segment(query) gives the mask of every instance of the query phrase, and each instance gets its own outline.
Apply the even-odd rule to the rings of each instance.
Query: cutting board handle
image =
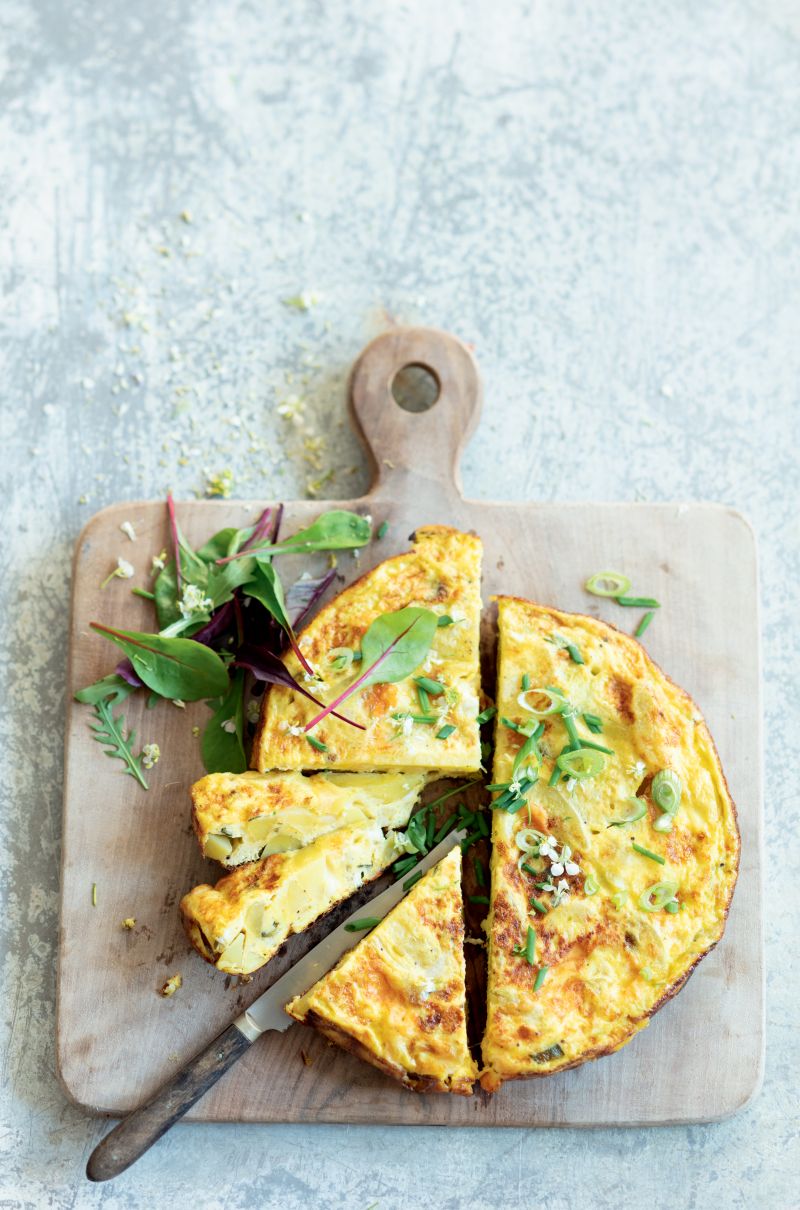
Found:
[[[380,335],[363,350],[351,372],[349,397],[352,416],[372,460],[373,482],[368,496],[373,499],[390,499],[397,504],[413,502],[415,510],[442,507],[461,499],[460,457],[477,425],[482,407],[482,387],[478,369],[469,349],[449,333],[422,327],[399,327]],[[432,375],[439,387],[437,400],[425,411],[406,411],[396,400],[391,388],[399,372],[407,367],[421,367]]]

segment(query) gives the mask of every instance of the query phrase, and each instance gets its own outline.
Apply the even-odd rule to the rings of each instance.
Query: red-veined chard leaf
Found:
[[[249,547],[247,552],[242,551],[217,561],[221,563],[242,557],[246,553],[251,553],[261,560],[270,559],[275,555],[286,553],[296,554],[361,548],[371,540],[371,519],[346,510],[332,510],[323,514],[311,525],[279,543],[258,547]]]
[[[401,610],[380,615],[366,631],[361,641],[362,661],[366,666],[364,672],[314,719],[306,725],[305,731],[311,730],[355,691],[371,684],[399,681],[410,675],[426,658],[438,626],[437,615],[421,607],[408,607]]]
[[[210,648],[193,640],[112,629],[98,623],[91,623],[92,628],[107,637],[124,651],[138,676],[149,688],[163,697],[188,701],[220,697],[227,692],[229,680],[226,667],[219,655]]]
[[[311,676],[315,673],[300,649],[290,620],[288,616],[281,582],[278,574],[270,563],[258,563],[254,571],[253,578],[246,584],[246,594],[262,604],[285,632],[291,647],[302,666]]]
[[[247,668],[257,680],[270,684],[279,685],[290,689],[300,694],[318,706],[324,706],[308,689],[297,681],[278,656],[267,648],[253,645],[244,645],[238,652],[233,666]],[[366,730],[363,725],[333,710],[332,714],[341,721],[361,730]]]

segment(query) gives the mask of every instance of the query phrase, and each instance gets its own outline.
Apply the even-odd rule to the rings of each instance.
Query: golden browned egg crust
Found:
[[[656,667],[637,641],[592,618],[560,612],[514,598],[499,598],[499,652],[494,783],[510,782],[515,755],[526,738],[502,721],[531,726],[540,722],[525,706],[541,709],[547,700],[524,686],[557,688],[575,708],[574,724],[583,738],[609,749],[597,774],[548,786],[557,759],[569,738],[561,715],[544,717],[539,778],[516,813],[494,810],[491,900],[488,923],[488,1014],[483,1046],[482,1087],[492,1092],[506,1079],[550,1074],[621,1048],[684,983],[696,964],[721,937],[738,870],[739,838],[734,808],[711,736],[694,702]],[[664,816],[652,796],[652,778],[662,770],[672,770],[683,789],[671,830],[661,830]],[[526,958],[529,928],[534,929],[533,964]],[[535,855],[537,834],[544,835],[546,855]],[[597,716],[602,729],[591,731],[583,716]],[[642,812],[640,819],[615,827],[611,823]],[[565,643],[574,645],[584,662],[574,662]],[[535,897],[544,913],[531,906]]]
[[[378,926],[305,994],[292,1000],[286,1011],[298,1020],[314,1026],[333,1041],[417,1091],[470,1094],[478,1072],[467,1045],[466,1020],[463,905],[461,891],[461,853],[458,845],[422,878]]]
[[[337,672],[330,664],[330,652],[343,648],[358,651],[365,631],[379,615],[415,605],[452,618],[454,624],[438,627],[428,657],[416,672],[446,685],[447,693],[432,699],[439,725],[399,721],[394,715],[420,714],[419,698],[412,676],[398,683],[376,684],[357,691],[341,706],[341,712],[367,728],[361,731],[329,715],[312,732],[325,746],[324,752],[311,746],[302,729],[321,709],[290,689],[272,685],[265,696],[251,760],[258,770],[336,768],[352,771],[387,771],[425,769],[450,775],[477,771],[481,763],[477,715],[479,711],[479,653],[481,542],[477,537],[440,525],[417,530],[412,551],[381,563],[323,608],[299,637],[300,649],[323,678],[322,683],[308,682],[296,656],[290,652],[283,659],[289,671],[324,703],[332,701],[363,671],[358,664]]]
[[[193,825],[202,853],[230,868],[277,853],[301,848],[323,835],[340,827],[377,822],[384,828],[404,827],[428,779],[424,771],[387,774],[356,774],[325,772],[304,775],[298,772],[208,774],[191,787]]]

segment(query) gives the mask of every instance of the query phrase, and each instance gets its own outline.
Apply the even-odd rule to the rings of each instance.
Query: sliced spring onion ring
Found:
[[[672,900],[664,905],[667,912],[671,914],[676,914],[680,909],[680,905],[677,900]]]
[[[675,899],[678,889],[678,884],[673,881],[660,881],[647,888],[639,897],[638,904],[641,909],[648,912],[655,912],[664,908]]]
[[[671,816],[675,815],[679,808],[683,789],[681,780],[672,769],[663,769],[654,776],[651,788],[651,795],[655,803],[662,811]]]
[[[600,571],[589,577],[585,583],[585,590],[594,595],[602,597],[614,597],[626,594],[631,586],[631,580],[621,573],[613,571]]]
[[[538,830],[531,828],[525,828],[519,830],[516,834],[515,839],[518,848],[528,853],[534,850],[538,850],[539,845],[545,840],[544,835]]]
[[[647,805],[645,800],[635,797],[631,797],[624,801],[632,805],[632,809],[628,814],[617,820],[612,821],[608,826],[623,826],[637,821],[645,816],[647,812]]]
[[[581,749],[562,753],[557,759],[555,766],[570,777],[581,780],[598,775],[605,768],[605,759],[601,753],[593,749]]]
[[[627,898],[627,891],[618,891],[611,896],[613,902],[616,908],[619,909],[623,906]]]
[[[539,718],[562,713],[569,708],[569,704],[562,691],[551,688],[529,688],[525,689],[518,695],[517,702],[523,709]],[[532,704],[527,700],[530,695],[534,695],[534,699],[543,697],[547,699],[546,705],[543,707]]]
[[[592,896],[599,892],[599,883],[592,874],[585,878],[583,888],[584,894],[588,896]]]

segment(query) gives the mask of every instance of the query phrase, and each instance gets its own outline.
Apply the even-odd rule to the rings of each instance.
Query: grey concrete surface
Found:
[[[798,904],[797,636],[800,331],[800,16],[792,0],[426,2],[183,0],[5,0],[0,9],[0,373],[3,524],[0,911],[3,992],[0,1088],[0,1205],[15,1207],[329,1207],[333,1210],[433,1208],[799,1206],[796,923]],[[195,1126],[181,1128],[112,1187],[84,1185],[82,1165],[104,1128],[67,1104],[54,1075],[53,1032],[67,603],[71,546],[93,510],[117,499],[204,493],[214,476],[230,470],[234,496],[352,495],[367,483],[361,452],[343,420],[343,373],[361,345],[393,319],[438,324],[475,343],[487,386],[487,411],[463,466],[468,494],[521,499],[714,499],[743,508],[758,529],[762,555],[766,722],[768,1042],[765,1090],[743,1113],[721,1125],[646,1131],[518,1132]],[[306,293],[307,311],[283,301]]]

